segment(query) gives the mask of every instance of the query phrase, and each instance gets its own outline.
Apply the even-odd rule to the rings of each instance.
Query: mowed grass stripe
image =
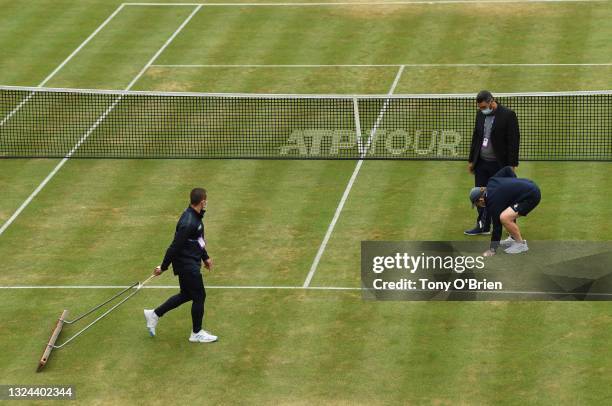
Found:
[[[177,218],[187,205],[188,190],[200,184],[210,189],[211,207],[207,216],[210,254],[218,261],[218,271],[206,277],[215,285],[292,285],[302,278],[327,220],[333,211],[333,200],[321,200],[320,196],[338,194],[350,172],[350,162],[260,161],[110,161],[70,161],[61,176],[40,194],[36,204],[17,221],[6,235],[7,242],[0,250],[7,254],[3,284],[25,283],[28,279],[31,284],[87,284],[97,280],[100,284],[122,284],[141,279],[162,257],[172,237]],[[37,250],[37,263],[27,261],[29,250]],[[51,275],[39,270],[52,267]]]
[[[474,224],[475,212],[470,208],[467,193],[473,185],[473,176],[468,174],[464,162],[366,162],[364,171],[355,187],[321,262],[321,271],[314,280],[314,285],[357,286],[359,278],[360,240],[457,240],[468,239],[462,232]],[[517,176],[533,179],[542,189],[542,202],[528,217],[518,221],[527,240],[588,240],[599,241],[608,239],[611,229],[609,223],[599,219],[612,217],[612,205],[605,198],[610,192],[610,184],[606,181],[607,163],[524,162],[518,167]],[[478,241],[482,240],[484,250],[488,244],[489,237],[476,237]],[[590,204],[578,204],[588,196]]]
[[[347,59],[356,56],[371,58],[372,52],[381,49],[387,50],[392,61],[375,60],[370,63],[402,63],[515,62],[534,63],[534,56],[539,58],[543,47],[550,47],[551,41],[556,41],[559,28],[570,14],[576,16],[574,25],[589,24],[595,19],[590,37],[597,38],[596,49],[588,62],[608,62],[610,44],[603,41],[610,29],[608,25],[602,23],[611,12],[606,3],[580,4],[567,3],[552,7],[548,4],[458,5],[401,7],[392,5],[373,8],[365,6],[340,6],[332,8],[210,7],[206,17],[200,17],[209,24],[199,24],[187,32],[183,42],[199,33],[208,33],[214,22],[227,20],[232,24],[237,13],[243,23],[223,42],[216,41],[203,43],[197,51],[184,53],[176,52],[170,53],[158,63],[191,64],[242,64],[263,63],[262,43],[279,41],[278,37],[294,38],[297,45],[314,34],[314,41],[306,41],[306,47],[292,46],[273,57],[281,63],[287,63],[301,54],[307,59],[291,63],[313,63],[320,50],[321,38],[331,37],[337,40],[339,47],[323,49],[330,60],[321,63],[358,63],[353,60],[343,60],[345,50],[355,50],[346,54]],[[496,29],[482,35],[477,30],[485,14],[496,21]],[[568,50],[563,60],[546,62],[575,62],[575,53]],[[432,27],[421,35],[415,35],[415,28],[421,25]],[[297,14],[302,18],[289,28],[284,22],[292,20]],[[584,47],[579,41],[569,41],[570,47]],[[413,59],[405,60],[405,55],[414,55]],[[343,27],[341,32],[333,29]],[[534,31],[534,25],[540,30]]]
[[[523,223],[528,236],[532,239],[577,240],[597,241],[608,240],[612,229],[609,222],[600,220],[612,217],[612,205],[607,197],[612,190],[607,174],[612,165],[608,163],[559,163],[546,164],[526,163],[519,166],[518,176],[531,178],[538,183],[542,191],[542,201],[540,205]]]
[[[404,397],[411,396],[418,403],[426,403],[432,400],[441,404],[462,403],[473,403],[478,397],[473,388],[466,384],[464,374],[473,367],[470,361],[474,355],[473,340],[479,335],[475,331],[480,324],[482,315],[491,315],[493,320],[494,311],[486,310],[479,315],[474,315],[474,308],[481,307],[482,304],[463,303],[415,303],[418,309],[413,317],[405,323],[414,326],[402,344],[406,351],[395,351],[395,360],[407,370],[397,382],[398,390],[404,389]],[[484,330],[494,332],[497,327],[496,322],[491,322]],[[411,303],[403,303],[404,307],[414,305]],[[495,347],[487,349],[495,353]]]
[[[501,322],[502,332],[498,338],[498,345],[500,349],[494,356],[492,360],[495,364],[495,371],[492,375],[498,379],[488,379],[483,386],[488,389],[483,392],[491,404],[503,402],[508,396],[506,390],[514,393],[516,398],[524,399],[529,398],[528,394],[538,390],[538,385],[534,385],[540,375],[539,370],[542,363],[533,362],[520,356],[544,345],[550,337],[547,331],[544,306],[540,304],[524,306],[520,303],[509,303],[504,309],[504,317]],[[512,374],[506,373],[513,370]],[[500,378],[505,375],[504,380]]]
[[[167,292],[144,291],[66,349],[55,353],[46,374],[33,374],[32,367],[47,336],[46,330],[33,334],[29,326],[51,324],[57,309],[73,306],[75,313],[109,296],[104,292],[88,292],[87,296],[69,298],[62,294],[13,292],[0,298],[5,303],[25,300],[13,319],[7,325],[13,332],[1,357],[3,364],[2,377],[35,378],[36,383],[49,383],[60,374],[81,388],[81,399],[93,399],[113,385],[113,399],[124,402],[135,399],[154,403],[159,394],[154,390],[166,378],[151,368],[151,363],[164,365],[167,373],[177,372],[174,385],[187,385],[190,377],[177,371],[196,369],[204,363],[216,373],[206,373],[207,384],[198,386],[197,393],[212,401],[237,398],[258,401],[268,399],[295,399],[364,402],[424,402],[433,398],[464,403],[504,403],[517,398],[540,403],[602,403],[605,398],[600,389],[606,380],[606,341],[611,328],[604,304],[512,303],[389,303],[361,302],[356,294],[334,292],[314,296],[295,292],[278,294],[212,292],[208,299],[206,327],[221,336],[219,343],[209,346],[190,345],[186,340],[189,323],[188,305],[169,314],[160,321],[157,338],[151,340],[144,329],[141,310],[165,299]],[[128,371],[120,383],[104,379],[90,380],[91,373],[102,374],[117,367]],[[522,370],[539,363],[543,379],[538,387]],[[549,323],[525,327],[525,321],[541,314],[553,310]],[[512,331],[510,340],[500,340],[495,330],[504,320]],[[495,353],[502,353],[508,362],[498,364]],[[538,344],[533,345],[528,337],[535,337]],[[566,306],[564,313],[557,310],[560,305]],[[328,373],[336,379],[322,379]],[[191,395],[178,393],[176,399]],[[42,303],[49,309],[41,312]]]
[[[194,16],[189,25],[185,27],[181,33],[158,59],[157,64],[174,63],[178,60],[197,60],[202,59],[207,60],[215,55],[225,60],[229,60],[233,54],[242,52],[242,46],[236,34],[245,24],[249,26],[253,23],[240,11],[229,8],[204,6],[199,14]]]
[[[39,192],[40,188],[44,187],[49,178],[48,178],[33,192],[35,193],[30,196],[31,199],[33,197]],[[49,177],[53,177],[53,176],[60,168],[63,165],[64,161],[62,161],[49,175]],[[104,119],[104,115],[102,115],[98,120],[95,125],[97,125],[98,121]],[[109,112],[111,110],[113,109],[114,105],[108,108],[110,109],[105,114]],[[142,41],[141,40],[138,44],[138,45],[142,45]],[[84,137],[85,136],[89,135],[87,131],[87,134],[83,133]],[[138,78],[132,78],[132,82]],[[21,210],[24,206],[22,205],[19,210]],[[29,203],[29,201],[27,201],[23,204],[25,204]],[[136,72],[140,72],[140,68],[139,70]],[[55,73],[59,72],[60,71],[56,71]],[[16,213],[16,215],[18,214],[20,213]],[[112,25],[112,20],[111,23]],[[130,85],[131,87],[131,82]]]
[[[211,8],[209,14],[203,15],[177,39],[177,43],[171,46],[163,60],[193,60],[197,58],[209,61],[219,60],[225,63],[253,62],[267,64],[332,60],[338,52],[353,54],[355,47],[366,31],[357,29],[353,20],[338,18],[329,20],[318,18],[319,14],[312,11],[279,8],[267,9],[223,9]],[[193,84],[192,90],[230,92],[289,93],[384,93],[387,88],[386,81],[393,79],[395,68],[331,68],[323,70],[246,68],[237,70],[224,68],[201,68],[185,72],[179,69],[153,68],[141,84],[141,88],[160,88],[159,81],[164,80],[164,89],[187,90],[185,83]],[[178,51],[190,45],[198,38],[208,36],[208,27],[222,25],[232,33],[224,42],[212,40],[211,44],[183,53]],[[171,75],[178,79],[166,82],[166,75]],[[338,34],[350,30],[350,35]],[[245,44],[237,47],[236,42]]]
[[[606,354],[606,346],[602,341],[601,331],[610,331],[609,318],[602,303],[508,303],[507,312],[508,327],[500,343],[506,350],[499,358],[500,364],[497,373],[486,376],[481,385],[490,389],[492,403],[499,403],[508,398],[519,398],[528,403],[563,404],[599,404],[607,396],[597,386],[602,384],[601,366],[610,361]]]
[[[463,163],[451,162],[409,162],[367,161],[364,165],[364,171],[357,181],[338,224],[320,264],[322,272],[318,272],[313,282],[313,286],[359,286],[360,270],[360,241],[365,240],[447,240],[462,239],[464,226],[468,227],[474,223],[474,214],[469,211],[469,204],[463,205],[465,197],[463,190],[469,190],[473,183]],[[456,225],[457,210],[462,210],[466,216],[465,224]],[[460,187],[463,182],[465,188]]]
[[[0,160],[0,190],[2,194],[2,199],[0,199],[0,225],[5,223],[6,221],[38,185],[39,179],[44,178],[57,163],[55,160],[43,160],[33,159],[31,160]]]
[[[132,8],[128,7],[123,10],[68,64],[47,85],[61,87],[124,89],[155,53],[194,9],[190,7],[176,7],[170,8],[142,7]]]
[[[319,162],[291,161],[281,162],[259,161],[248,161],[242,164],[242,170],[235,175],[236,179],[244,179],[235,183],[228,183],[219,194],[219,218],[211,219],[210,238],[216,240],[217,256],[224,269],[215,278],[214,285],[296,285],[306,271],[309,262],[316,250],[316,243],[324,231],[328,217],[333,213],[334,206],[333,199],[322,199],[321,196],[340,195],[343,181],[350,175],[350,162]]]
[[[415,93],[420,94],[443,93],[471,93],[475,95],[480,89],[488,89],[495,94],[510,93],[556,91],[603,90],[612,87],[612,83],[609,78],[612,73],[612,67],[606,66],[581,67],[577,66],[541,67],[508,66],[500,67],[450,67],[407,67],[398,88],[400,93]]]
[[[392,81],[397,69],[393,67],[351,68],[337,67],[310,69],[312,68],[274,68],[258,67],[232,68],[202,67],[186,69],[167,67],[152,67],[138,84],[138,90],[173,91],[189,91],[215,93],[227,93],[304,94],[379,94],[388,91],[388,83]],[[172,77],[173,81],[168,81],[167,77]]]
[[[3,51],[3,56],[0,62],[0,84],[34,86],[38,84],[74,50],[100,24],[114,11],[119,4],[99,3],[92,8],[92,2],[82,1],[77,2],[65,1],[38,1],[27,7],[12,1],[2,1],[0,7],[3,11],[0,17],[0,47]]]
[[[584,56],[585,49],[584,40],[590,30],[592,20],[591,9],[561,9],[556,24],[550,26],[545,35],[534,25],[529,26],[529,36],[525,38],[539,38],[538,60],[557,61],[570,59],[579,63],[587,60]],[[538,73],[537,81],[534,82],[535,87],[542,89],[551,89],[558,88],[559,82],[563,83],[563,89],[593,89],[593,82],[598,82],[598,76],[602,74],[606,77],[607,69],[600,70],[595,67],[584,69],[578,67],[571,69],[553,68]],[[604,79],[599,88],[605,89],[612,83],[609,79]],[[586,75],[587,83],[582,83],[581,75]],[[530,50],[524,49],[525,53]]]
[[[567,10],[559,24],[561,31],[561,35],[555,39],[556,46],[555,53],[558,60],[569,60],[576,59],[594,61],[602,61],[611,57],[612,53],[612,45],[609,40],[612,35],[612,25],[608,23],[612,17],[612,5],[608,2],[600,4],[598,7],[580,7],[573,9]]]
[[[29,225],[40,238],[28,238],[26,231],[16,228],[15,238],[9,242],[19,245],[32,244],[37,241],[53,241],[53,244],[43,244],[39,249],[39,261],[35,269],[43,266],[42,258],[49,257],[47,266],[55,268],[52,274],[43,273],[41,283],[62,282],[67,284],[86,283],[96,280],[105,284],[123,284],[140,279],[160,262],[172,238],[177,219],[188,204],[188,195],[191,188],[202,183],[202,176],[193,161],[107,161],[70,161],[61,177],[41,195],[39,204],[34,211],[23,218],[22,223]],[[21,255],[13,255],[16,274],[7,272],[7,276],[18,277],[20,266],[30,266]],[[216,174],[223,174],[224,165],[217,165],[217,171],[206,171],[205,179],[213,184]],[[30,224],[29,216],[40,217],[38,224]],[[46,234],[40,231],[47,228]]]
[[[591,8],[577,10],[577,13],[569,13],[565,15],[560,26],[560,33],[555,41],[554,56],[557,60],[567,58],[568,54],[577,60],[584,61],[593,58],[588,55],[590,49],[584,45],[593,37],[607,31],[608,35],[612,35],[612,29],[609,28],[611,24],[603,24],[599,18],[599,11]],[[582,68],[576,71],[574,75],[564,75],[563,82],[569,84],[568,88],[583,89],[593,88],[592,83],[602,80],[601,89],[612,89],[612,70],[595,71]],[[602,50],[608,57],[612,57],[612,47],[602,48]],[[555,78],[552,74],[549,80],[551,83],[547,87],[554,86]],[[607,16],[612,19],[612,7],[608,6]],[[597,74],[602,75],[601,80]],[[595,25],[596,22],[601,25]]]
[[[27,251],[15,249],[10,258],[16,273],[6,272],[6,278],[23,278],[23,272],[29,270],[28,277],[41,283],[63,282],[68,284],[83,283],[94,280],[122,284],[141,279],[163,256],[163,252],[171,239],[176,220],[188,202],[187,198],[189,189],[171,199],[163,198],[168,192],[169,183],[176,182],[164,161],[76,161],[68,163],[63,173],[39,197],[38,202],[14,224],[15,231],[7,235],[6,249],[10,251],[11,245],[37,249],[38,262],[34,264],[27,260]],[[185,161],[175,161],[184,171],[182,178],[189,176],[190,170]],[[53,273],[40,272],[41,267],[53,268]],[[155,238],[163,229],[165,238]],[[173,210],[177,205],[181,211]]]
[[[154,169],[143,171],[143,166],[135,163],[106,161],[69,161],[62,173],[38,196],[35,204],[28,208],[6,233],[6,241],[2,248],[12,250],[5,278],[24,278],[24,271],[33,283],[74,283],[101,279],[110,282],[127,283],[118,276],[113,278],[110,269],[126,272],[124,261],[142,255],[131,250],[129,244],[122,247],[124,227],[119,229],[113,220],[127,222],[131,220],[128,216],[122,216],[122,209],[129,206],[130,182],[141,176],[142,186],[146,185],[145,179],[153,176]],[[33,263],[27,260],[30,250],[37,250],[37,262]],[[103,247],[111,241],[119,244],[106,253]],[[138,207],[144,215],[150,207],[144,201]],[[51,274],[40,270],[46,268],[52,269]],[[102,274],[98,273],[102,270],[107,270]],[[140,273],[136,280],[145,273]],[[132,274],[128,280],[134,279]]]
[[[254,35],[251,43],[248,47],[249,51],[246,55],[241,55],[241,59],[247,61],[256,61],[260,63],[273,63],[288,56],[296,58],[306,58],[317,61],[324,60],[330,52],[342,52],[341,49],[347,46],[337,39],[337,32],[346,32],[346,21],[339,20],[316,19],[312,12],[301,13],[297,10],[286,10],[282,8],[275,8],[267,13],[265,29],[260,37]],[[297,72],[287,72],[289,77],[301,86],[304,90],[312,87],[313,91],[307,93],[317,93],[318,83],[334,83],[334,77],[342,83],[342,71],[337,71],[338,76],[330,77],[321,72],[310,70],[301,70]],[[250,88],[261,85],[261,79],[254,75],[247,75],[246,88]],[[301,39],[292,45],[288,43],[294,37]],[[306,33],[301,35],[291,35],[294,31]]]

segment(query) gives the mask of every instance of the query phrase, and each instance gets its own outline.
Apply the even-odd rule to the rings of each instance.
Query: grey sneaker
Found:
[[[528,249],[527,241],[523,241],[522,243],[516,242],[514,242],[511,246],[504,250],[507,254],[517,254],[522,253],[528,251],[529,247]]]
[[[509,237],[501,241],[500,242],[500,246],[503,248],[509,248],[515,241],[510,235]]]

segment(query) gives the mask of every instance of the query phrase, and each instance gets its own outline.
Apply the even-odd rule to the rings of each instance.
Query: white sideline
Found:
[[[39,87],[42,87],[52,78],[86,45],[122,10],[125,5],[126,4],[121,4],[88,38],[87,38],[57,67],[42,81]]]
[[[384,102],[383,106],[371,131],[366,144],[363,148],[362,157],[357,163],[346,187],[332,219],[329,225],[324,237],[311,266],[308,274],[304,282],[303,287],[308,288],[316,271],[321,258],[324,252],[341,213],[354,183],[363,163],[363,157],[368,150],[372,139],[374,137],[387,106],[389,102],[389,98]],[[401,65],[387,95],[388,97],[393,94],[405,67]],[[360,126],[360,124],[356,122],[356,126]]]
[[[150,67],[169,68],[350,68],[395,67],[405,66],[406,67],[611,67],[612,63],[420,63],[422,64],[413,63],[411,64],[155,64]]]
[[[4,232],[56,174],[83,143],[114,109],[119,102],[124,97],[121,95],[113,101],[113,102],[79,140],[70,151],[56,166],[13,214],[3,225],[0,229],[0,237]],[[131,81],[125,89],[128,92],[167,47],[200,9],[202,6],[198,5],[175,31],[170,37],[139,72]]]
[[[102,24],[97,27],[92,34],[91,34],[65,59],[37,86],[42,87],[51,79],[87,44],[122,10],[125,4],[121,4]],[[34,93],[31,93],[23,100],[5,117],[0,122],[0,127],[2,126],[30,100]]]
[[[122,4],[129,6],[191,6],[198,5],[228,7],[276,6],[286,7],[299,6],[356,6],[363,5],[368,6],[391,5],[439,5],[460,4],[517,3],[577,3],[600,2],[606,2],[609,0],[438,0],[416,0],[414,1],[390,1],[386,2],[382,1],[346,2],[313,2],[309,3],[301,2],[284,2],[238,3],[240,2],[232,3],[163,3],[141,2],[131,2]]]

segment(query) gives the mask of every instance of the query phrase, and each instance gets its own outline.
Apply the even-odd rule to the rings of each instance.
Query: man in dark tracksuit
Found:
[[[201,273],[202,261],[207,269],[212,269],[212,261],[207,253],[202,219],[204,215],[207,202],[206,189],[196,188],[191,191],[190,198],[190,205],[183,213],[178,222],[173,240],[166,253],[161,265],[155,268],[154,274],[158,275],[167,270],[170,264],[172,264],[174,274],[179,278],[180,291],[154,310],[144,310],[148,330],[151,336],[155,336],[155,328],[159,319],[167,312],[187,302],[192,301],[191,313],[193,326],[189,341],[194,342],[214,342],[218,338],[202,329],[202,322],[204,314],[204,302],[206,296]]]
[[[539,188],[532,180],[517,177],[511,167],[507,166],[496,173],[489,181],[486,187],[476,187],[471,190],[470,197],[473,206],[485,207],[492,219],[493,225],[493,232],[491,238],[490,249],[484,253],[485,257],[494,255],[499,245],[505,248],[505,252],[511,254],[517,254],[528,250],[527,242],[523,239],[516,221],[519,216],[526,216],[540,203],[541,193]],[[502,231],[502,225],[510,234],[509,238],[500,242]]]
[[[477,96],[478,111],[476,115],[476,121],[472,140],[468,167],[469,171],[475,175],[475,187],[485,187],[492,176],[505,166],[518,167],[518,161],[520,134],[517,116],[513,111],[497,103],[490,91],[482,90]],[[472,236],[490,233],[491,218],[484,208],[479,208],[476,225],[473,229],[467,230],[463,233]]]

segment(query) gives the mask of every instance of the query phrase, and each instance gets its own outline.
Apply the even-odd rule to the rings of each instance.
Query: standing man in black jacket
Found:
[[[514,169],[518,164],[520,134],[517,116],[515,112],[503,106],[497,102],[489,91],[483,90],[478,93],[476,98],[478,109],[469,158],[468,170],[475,175],[475,187],[485,187],[492,176],[505,166],[510,166]],[[463,233],[472,236],[486,234],[490,234],[491,218],[486,209],[479,207],[477,221],[475,227]]]
[[[214,342],[219,338],[202,329],[202,322],[204,314],[204,302],[206,296],[201,273],[201,262],[207,269],[212,270],[213,263],[207,252],[202,219],[207,205],[207,193],[205,189],[195,187],[190,194],[190,205],[183,213],[178,222],[173,240],[167,251],[161,264],[155,268],[154,274],[158,275],[167,270],[170,264],[172,264],[174,274],[179,278],[180,291],[154,310],[144,310],[147,327],[151,336],[155,336],[155,329],[160,317],[169,311],[187,302],[192,301],[191,313],[192,319],[192,331],[188,341],[195,342]]]

